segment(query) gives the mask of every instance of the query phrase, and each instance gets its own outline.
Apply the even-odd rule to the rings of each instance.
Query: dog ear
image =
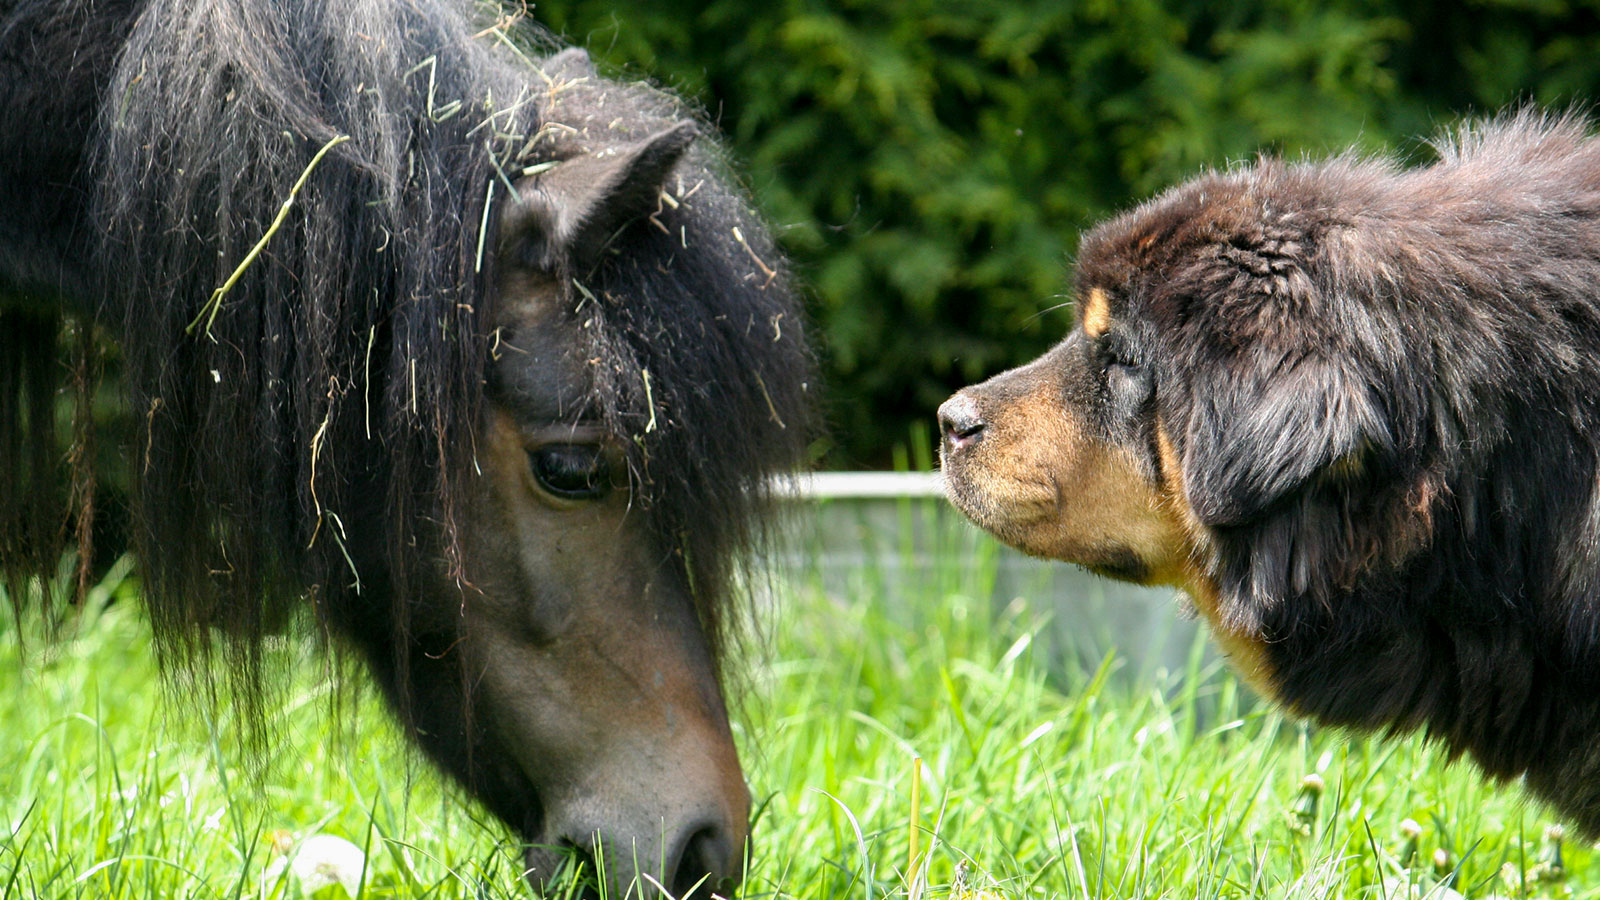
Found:
[[[1369,455],[1391,451],[1395,440],[1374,386],[1349,361],[1313,352],[1264,352],[1257,346],[1243,358],[1205,368],[1206,375],[1193,384],[1194,392],[1182,456],[1188,500],[1202,521],[1215,527],[1238,524],[1253,519],[1312,479],[1334,471],[1345,478],[1361,470]]]

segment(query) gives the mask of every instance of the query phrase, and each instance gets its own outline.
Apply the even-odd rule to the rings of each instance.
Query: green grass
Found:
[[[874,900],[909,897],[1010,898],[1374,898],[1404,894],[1380,883],[1394,873],[1404,818],[1423,825],[1414,880],[1431,885],[1435,849],[1447,851],[1455,886],[1470,897],[1521,896],[1502,876],[1534,869],[1548,816],[1513,790],[1488,787],[1467,765],[1452,766],[1419,740],[1352,739],[1299,724],[1259,707],[1233,678],[1197,651],[1186,669],[1136,683],[1111,658],[1096,671],[1049,671],[1059,656],[1033,638],[1045,612],[1020,599],[991,597],[993,552],[985,551],[930,567],[866,568],[837,583],[805,570],[784,579],[749,667],[736,730],[760,812],[745,896]],[[296,643],[274,650],[275,661],[296,674],[271,704],[276,719],[268,766],[252,770],[226,707],[209,716],[204,704],[165,702],[135,603],[81,615],[51,647],[29,631],[24,654],[15,627],[0,626],[0,897],[294,897],[296,885],[263,879],[274,830],[338,834],[368,849],[366,896],[527,897],[504,834],[406,753],[374,700],[344,707],[344,729],[331,727],[325,663]],[[1586,843],[1565,845],[1568,879],[1533,883],[1528,896],[1600,898]],[[923,759],[919,820],[926,865],[920,882],[907,882],[911,782],[914,757]],[[1321,774],[1327,789],[1311,811],[1299,790],[1309,773]],[[114,575],[100,590],[127,598],[137,586]]]

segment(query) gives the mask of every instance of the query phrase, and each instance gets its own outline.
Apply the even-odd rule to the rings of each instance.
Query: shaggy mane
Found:
[[[36,58],[75,60],[63,78],[72,98],[47,108],[80,143],[74,165],[35,149],[16,165],[55,166],[52,184],[64,185],[61,246],[80,249],[83,268],[39,266],[22,299],[65,293],[118,339],[133,422],[134,539],[162,661],[180,665],[224,653],[237,690],[259,691],[261,640],[309,601],[321,620],[392,629],[404,649],[419,575],[439,564],[472,590],[456,531],[464,480],[471,478],[495,313],[494,236],[511,184],[524,169],[655,132],[694,116],[657,89],[592,77],[552,78],[499,28],[482,29],[454,4],[381,0],[286,5],[229,0],[149,0],[145,2],[21,3],[0,28],[29,28],[48,44]],[[598,371],[597,409],[630,447],[636,502],[651,509],[664,553],[676,555],[712,639],[721,633],[736,559],[759,538],[770,474],[796,464],[811,430],[806,374],[812,370],[798,303],[766,229],[740,199],[716,148],[703,136],[680,167],[678,229],[626,228],[599,266],[565,289],[592,312],[588,353]],[[61,522],[66,491],[50,482],[42,429],[55,342],[40,340],[0,364],[1,503],[14,512],[32,497],[38,507],[4,521]],[[0,563],[12,572],[53,573],[60,543],[42,532],[5,536]],[[23,237],[0,233],[0,262],[25,273]],[[46,78],[0,90],[11,109]],[[519,43],[551,51],[549,39],[527,30]],[[26,63],[0,58],[0,77]],[[305,181],[279,222],[290,188]]]

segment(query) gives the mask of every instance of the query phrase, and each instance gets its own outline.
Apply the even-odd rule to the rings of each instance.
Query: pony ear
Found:
[[[590,266],[617,232],[633,220],[655,211],[666,178],[697,135],[692,123],[683,122],[637,142],[569,158],[523,180],[518,187],[518,206],[509,211],[502,227],[503,239],[527,239],[528,254],[524,260],[537,268],[554,269],[562,260],[579,269]]]
[[[598,78],[598,72],[589,54],[581,48],[571,47],[562,50],[540,62],[537,67],[553,82],[571,81]]]
[[[1370,380],[1350,368],[1349,362],[1308,353],[1257,354],[1243,366],[1219,365],[1208,367],[1208,377],[1194,384],[1194,403],[1186,431],[1183,465],[1189,502],[1202,521],[1213,526],[1237,525],[1263,513],[1273,504],[1314,479],[1335,470],[1346,477],[1360,471],[1371,454],[1393,451],[1394,441],[1388,421]]]

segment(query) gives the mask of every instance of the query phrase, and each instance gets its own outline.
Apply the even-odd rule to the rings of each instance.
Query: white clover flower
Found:
[[[365,865],[365,856],[359,847],[344,838],[326,834],[316,834],[294,844],[270,864],[263,873],[264,881],[271,882],[281,878],[285,868],[304,894],[310,894],[327,887],[338,884],[351,899],[358,895]],[[275,846],[281,846],[278,839],[274,838]]]

